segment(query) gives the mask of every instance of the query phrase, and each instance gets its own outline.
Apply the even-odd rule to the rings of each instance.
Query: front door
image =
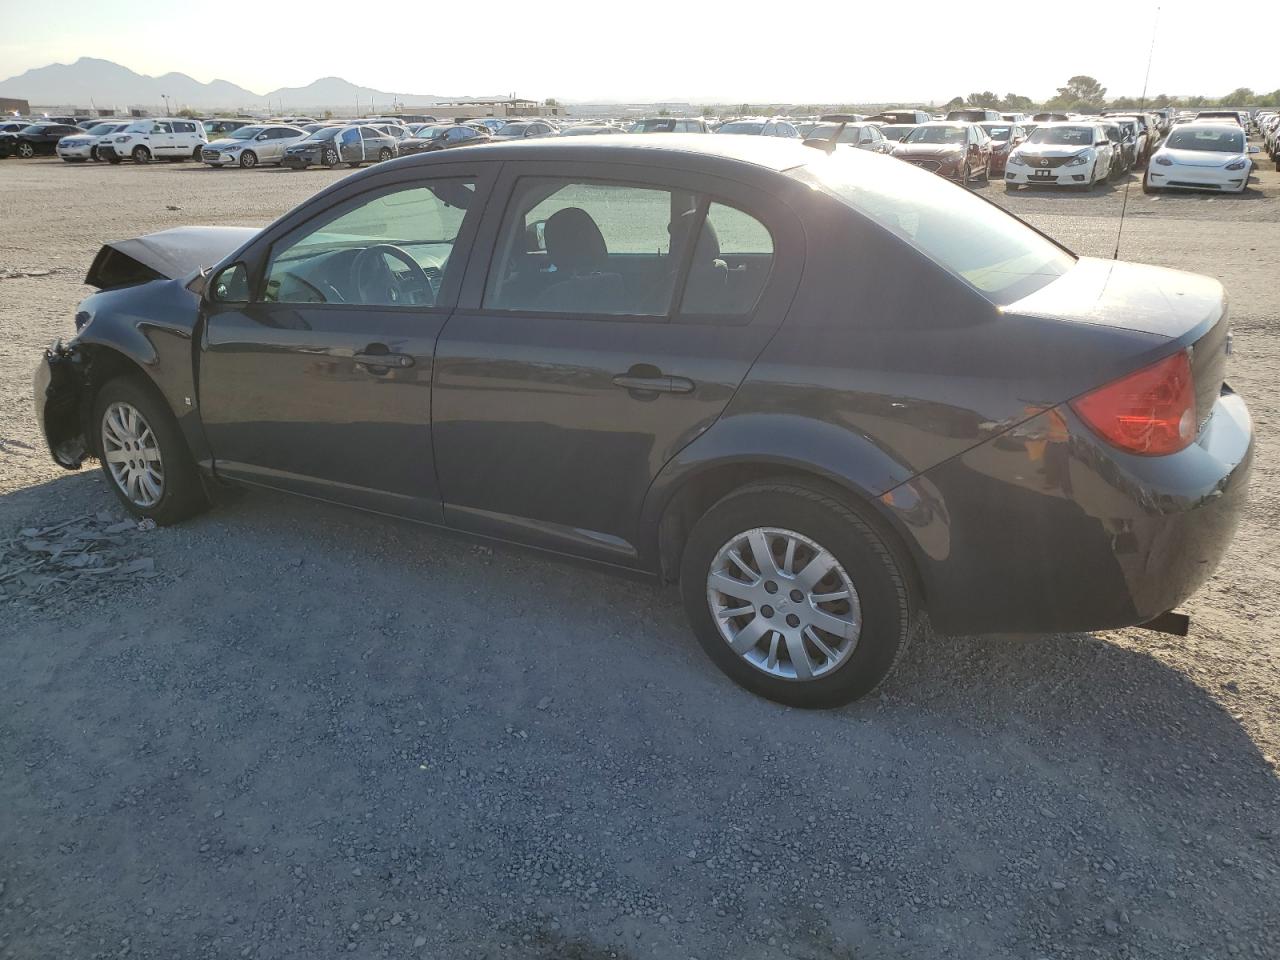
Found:
[[[451,175],[442,175],[362,192],[284,234],[246,268],[248,296],[236,296],[231,283],[213,282],[202,336],[199,406],[216,471],[221,475],[437,523],[441,518],[431,442],[431,392],[434,344],[454,302],[484,193],[474,175]]]
[[[174,136],[171,123],[166,121],[155,122],[149,137],[149,148],[153,156],[158,158],[171,156],[175,153],[174,144]]]
[[[339,155],[342,162],[349,163],[361,163],[364,158],[364,151],[360,128],[350,127],[343,130],[338,136]]]
[[[510,198],[487,217],[477,249],[494,248],[488,270],[478,255],[465,283],[462,305],[445,327],[438,344],[433,402],[433,439],[447,523],[466,529],[627,565],[637,560],[639,511],[650,482],[669,459],[713,423],[780,322],[798,276],[797,256],[789,260],[782,253],[799,249],[794,218],[770,197],[734,184],[634,165],[508,163],[498,193]]]

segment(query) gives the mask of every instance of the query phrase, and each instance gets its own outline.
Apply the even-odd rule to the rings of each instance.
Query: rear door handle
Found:
[[[612,383],[616,386],[632,391],[649,392],[688,393],[694,391],[694,382],[686,378],[662,375],[654,376],[640,376],[625,374],[621,374],[612,377]]]
[[[411,355],[399,353],[355,353],[352,358],[355,364],[370,367],[395,368],[406,368],[414,365],[414,359]]]

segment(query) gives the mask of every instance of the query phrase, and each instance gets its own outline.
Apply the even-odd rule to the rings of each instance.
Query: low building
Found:
[[[439,103],[415,107],[404,106],[399,112],[425,113],[441,118],[471,119],[488,118],[510,118],[543,116],[548,117],[563,116],[564,110],[557,102],[542,103],[538,101],[518,98],[491,100],[463,100],[447,103]]]
[[[0,114],[7,115],[29,116],[31,110],[29,102],[25,99],[9,98],[0,97]]]

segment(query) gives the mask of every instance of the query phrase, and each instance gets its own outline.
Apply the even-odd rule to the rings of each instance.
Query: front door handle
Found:
[[[368,367],[383,368],[405,368],[413,366],[415,361],[411,355],[399,353],[355,353],[352,358],[355,364]]]
[[[641,376],[626,374],[620,374],[611,378],[614,385],[631,391],[648,392],[687,393],[694,391],[694,382],[686,378],[662,375],[652,376]]]

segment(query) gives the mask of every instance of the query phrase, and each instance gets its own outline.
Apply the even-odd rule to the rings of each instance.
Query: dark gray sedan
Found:
[[[365,163],[386,161],[396,156],[398,139],[372,126],[352,124],[347,126],[323,127],[285,149],[281,164],[292,169],[305,169],[312,165],[321,165],[332,169],[344,163],[352,167],[358,167]]]
[[[205,508],[221,484],[261,485],[677,581],[696,636],[713,661],[745,688],[800,707],[837,705],[872,691],[896,664],[923,610],[941,632],[1088,630],[1175,620],[1163,616],[1209,578],[1228,546],[1245,497],[1254,444],[1246,405],[1226,383],[1228,326],[1225,292],[1215,279],[1146,266],[1078,257],[995,206],[912,166],[862,150],[824,152],[773,137],[669,136],[554,138],[405,157],[334,184],[263,230],[193,226],[106,245],[86,277],[100,291],[78,306],[75,336],[49,350],[36,371],[36,409],[55,461],[71,470],[96,457],[111,488],[133,514],[171,524]]]

